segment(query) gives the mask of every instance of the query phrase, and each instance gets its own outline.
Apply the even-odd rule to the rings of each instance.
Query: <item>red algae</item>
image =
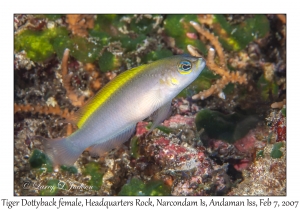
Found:
[[[283,117],[281,113],[279,119],[277,119],[272,127],[272,128],[275,133],[277,137],[276,138],[276,142],[286,141],[286,121],[284,117]]]
[[[193,126],[194,124],[195,117],[193,116],[191,117],[189,116],[175,115],[164,121],[163,125],[169,127],[173,128],[177,128],[180,125],[184,125]]]
[[[234,146],[240,151],[244,153],[250,153],[254,152],[255,148],[255,144],[256,140],[255,133],[252,131],[250,131],[246,136],[238,140],[234,143]]]
[[[146,128],[148,124],[148,122],[147,122],[141,121],[143,122],[139,122],[136,127],[136,136],[139,137],[147,133],[148,131],[148,129]]]

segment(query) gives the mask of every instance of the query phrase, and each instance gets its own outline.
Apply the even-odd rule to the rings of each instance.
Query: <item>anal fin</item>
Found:
[[[102,156],[107,152],[115,148],[117,148],[119,147],[125,142],[129,139],[135,130],[136,126],[136,124],[129,126],[110,139],[106,140],[105,142],[93,145],[92,146],[88,148],[88,150],[92,157],[93,156]]]

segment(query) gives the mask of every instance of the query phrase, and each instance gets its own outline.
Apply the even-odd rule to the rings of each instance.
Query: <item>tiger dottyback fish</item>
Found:
[[[61,165],[73,165],[84,150],[88,148],[91,155],[100,156],[111,149],[116,148],[129,139],[135,130],[137,122],[141,121],[153,114],[153,124],[149,131],[151,131],[167,117],[171,106],[172,99],[197,78],[205,66],[205,62],[203,58],[194,57],[189,55],[177,55],[153,62],[149,64],[139,66],[126,71],[120,74],[112,80],[105,86],[76,113],[76,122],[78,130],[66,138],[54,139],[42,139],[46,153],[52,161],[54,166]],[[67,49],[64,53],[68,53]]]

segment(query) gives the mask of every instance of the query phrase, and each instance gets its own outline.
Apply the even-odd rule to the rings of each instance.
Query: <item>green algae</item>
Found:
[[[62,17],[64,15],[60,14],[45,14],[44,16],[49,20],[54,21]]]
[[[176,47],[182,49],[185,53],[189,53],[188,52],[186,48],[187,45],[192,45],[198,49],[203,53],[206,54],[207,52],[206,46],[201,42],[197,39],[192,39],[188,38],[186,34],[192,32],[196,32],[194,28],[190,25],[189,21],[196,21],[197,23],[197,16],[195,15],[187,15],[178,14],[174,15],[167,15],[167,16],[164,23],[165,29],[166,34],[169,36],[174,38]]]
[[[143,16],[129,15],[97,15],[95,22],[94,28],[88,32],[91,37],[101,39],[102,41],[106,40],[110,40],[112,42],[120,42],[124,52],[130,52],[135,50],[148,38],[146,37],[157,30],[153,28],[153,24],[155,24],[155,19],[150,17]],[[124,30],[127,32],[120,32]]]
[[[283,142],[277,142],[279,143],[275,143],[273,146],[272,150],[270,154],[272,158],[281,158],[283,154],[280,150],[281,147],[283,147]]]
[[[53,171],[53,167],[50,160],[42,151],[35,149],[34,149],[29,159],[29,163],[32,168],[39,169],[41,173],[45,172],[45,169],[47,172],[51,172]]]
[[[32,168],[38,169],[40,173],[48,172],[52,172],[53,171],[53,167],[51,161],[47,156],[47,155],[42,152],[42,151],[35,149],[34,149],[29,159],[29,163]],[[60,168],[63,170],[61,171],[65,171],[71,174],[75,174],[79,172],[78,171],[76,167],[72,166],[68,166],[62,165]]]
[[[45,34],[44,32],[35,31],[31,31],[27,30],[20,35],[15,38],[15,50],[20,51],[25,50],[27,54],[27,57],[34,61],[42,61],[48,58],[54,54],[54,50],[48,38]]]
[[[173,14],[175,15],[171,14],[172,15],[167,15],[167,17],[165,20],[164,24],[165,28],[165,32],[170,36],[175,37],[181,37],[181,36],[186,34],[186,32],[196,32],[194,28],[189,24],[189,21],[197,21],[197,16],[195,15]]]
[[[264,74],[263,76],[262,74],[257,83],[257,87],[260,91],[260,95],[263,100],[266,101],[273,101],[270,99],[274,98],[277,98],[278,96],[278,92],[279,88],[276,82],[271,82],[265,79]]]
[[[73,166],[67,166],[63,165],[60,167],[62,171],[65,171],[71,174],[77,174],[78,172],[77,168]]]
[[[162,125],[159,125],[155,128],[167,134],[173,133],[173,129],[170,128]],[[150,121],[146,127],[148,130],[150,129],[153,123],[151,122]]]
[[[55,37],[52,43],[53,43],[53,48],[59,58],[62,59],[63,55],[64,52],[66,48],[70,49],[72,45],[72,42],[70,38],[66,35],[59,34],[56,38]]]
[[[27,57],[36,62],[42,62],[46,60],[55,54],[62,58],[63,53],[66,48],[70,48],[70,55],[74,57],[78,60],[85,63],[91,63],[95,61],[99,56],[100,51],[104,44],[108,44],[107,38],[103,37],[97,41],[90,41],[85,38],[77,36],[69,37],[67,28],[61,27],[54,27],[56,28],[47,29],[40,31],[26,30],[18,35],[15,36],[15,50],[20,51],[25,50]]]
[[[256,159],[260,158],[261,156],[263,159],[264,155],[264,150],[260,150],[258,151],[257,151],[256,155]]]
[[[119,42],[124,52],[129,52],[134,51],[139,47],[143,45],[148,35],[156,30],[153,26],[156,21],[153,17],[158,15],[148,17],[144,16],[128,15],[111,15],[97,15],[94,24],[94,28],[89,31],[89,38],[80,37],[75,35],[70,36],[68,30],[64,27],[56,27],[49,29],[45,29],[41,31],[36,31],[28,29],[15,36],[15,51],[20,51],[25,50],[28,58],[35,62],[43,62],[55,55],[62,59],[64,49],[69,48],[70,50],[70,55],[79,61],[85,63],[99,63],[102,73],[119,67],[119,59],[109,52],[100,53],[104,48],[113,43],[115,44]],[[154,60],[172,55],[171,51],[163,49],[164,50],[158,49],[145,60]],[[36,17],[47,18],[50,20],[55,20],[63,16],[58,14],[56,15],[41,15]],[[118,30],[125,27],[130,32],[129,34],[121,32]],[[132,19],[129,23],[125,21],[125,17]]]
[[[52,56],[56,53],[55,49],[53,46],[53,42],[58,39],[56,38],[59,37],[63,37],[67,36],[68,33],[66,29],[61,27],[57,27],[53,28],[40,31],[26,30],[18,35],[15,36],[15,40],[14,46],[16,51],[20,51],[25,50],[26,53],[28,58],[29,58],[33,61],[38,62],[44,61]]]
[[[123,48],[125,48],[125,52],[129,52],[135,50],[138,46],[138,45],[142,44],[147,37],[143,34],[140,34],[136,36],[137,37],[132,38],[128,36],[124,36],[124,35],[119,37],[119,41],[121,42]]]
[[[285,118],[286,116],[286,108],[282,108],[281,111],[282,114]]]
[[[153,180],[146,183],[145,183],[141,180],[137,178],[132,178],[129,183],[125,184],[122,188],[118,195],[125,196],[123,195],[130,196],[157,196],[170,195],[171,193],[171,188],[163,183],[163,181],[159,180]]]
[[[270,132],[267,138],[267,143],[270,144],[272,139],[273,134],[274,133]],[[271,122],[271,124],[270,127],[272,124]]]
[[[94,27],[91,31],[90,29],[90,35],[91,35],[95,32],[104,32],[110,35],[113,35],[113,31],[111,27],[111,25],[115,25],[116,22],[119,22],[119,16],[115,14],[105,14],[101,15],[97,15],[94,23]]]
[[[71,40],[72,45],[70,47],[70,55],[74,57],[78,60],[84,63],[91,63],[98,59],[101,48],[101,47],[96,44],[96,43],[88,41],[88,40],[82,37],[76,36],[74,36]]]
[[[196,116],[195,123],[198,131],[204,128],[205,132],[211,138],[220,139],[229,143],[233,143],[238,140],[245,136],[249,131],[255,127],[258,122],[258,118],[254,116],[250,115],[245,115],[237,113],[226,115],[221,113],[217,111],[213,111],[208,109],[202,109]]]
[[[255,15],[251,18],[246,19],[246,20],[239,24],[232,24],[228,23],[224,15],[213,15],[214,28],[214,32],[219,35],[221,44],[225,49],[237,51],[243,49],[251,42],[259,38],[265,37],[269,30],[269,21],[265,15]]]
[[[173,129],[170,128],[162,125],[158,125],[156,128],[163,132],[167,134],[173,133]]]
[[[102,184],[103,174],[102,172],[101,174],[99,163],[91,162],[87,164],[84,169],[84,175],[88,175],[92,178],[88,181],[88,185],[93,187],[93,190],[99,190]]]
[[[138,138],[139,137],[135,136],[131,138],[130,145],[130,153],[133,158],[138,158],[139,154],[138,153]]]
[[[208,51],[206,47],[200,40],[196,39],[191,39],[185,36],[180,37],[175,39],[176,45],[176,46],[184,51],[184,53],[189,53],[186,46],[191,45],[195,47],[201,52],[204,54],[202,55],[206,55]]]
[[[29,159],[30,166],[33,168],[39,168],[43,165],[41,164],[45,164],[47,162],[46,158],[47,159],[46,155],[39,150],[35,149],[32,153]]]
[[[62,14],[36,14],[38,15],[34,15],[35,20],[36,18],[39,19],[45,19],[45,18],[51,21],[53,21],[57,20],[63,16],[65,15]]]
[[[111,52],[105,51],[99,59],[99,67],[101,72],[107,72],[115,69],[119,67],[119,61],[117,57],[113,54]]]
[[[90,37],[89,40],[93,41],[98,47],[100,47],[107,46],[113,38],[108,34],[105,32],[92,31],[89,33]]]
[[[46,186],[43,187],[45,188],[41,190],[40,193],[41,196],[53,196],[57,194],[59,190],[59,183],[60,181],[56,179],[53,179],[48,181]]]
[[[138,34],[143,34],[147,35],[147,34],[151,33],[153,28],[152,25],[154,22],[155,21],[151,18],[147,18],[145,17],[143,18],[139,21],[131,21],[129,25],[129,28],[133,31]]]
[[[168,57],[172,56],[173,55],[172,51],[171,51],[167,49],[158,49],[154,51],[152,51],[142,58],[142,61],[145,63],[154,61]]]
[[[225,95],[229,95],[234,93],[234,86],[236,86],[232,83],[227,84],[224,88],[223,91]]]
[[[206,67],[205,67],[199,76],[186,88],[179,93],[176,97],[176,98],[185,97],[190,97],[193,95],[194,95],[199,92],[210,88],[214,81],[222,77],[219,77],[221,76],[215,74],[210,70]]]

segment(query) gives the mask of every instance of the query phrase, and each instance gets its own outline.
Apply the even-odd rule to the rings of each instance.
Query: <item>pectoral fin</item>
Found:
[[[170,109],[171,105],[171,101],[168,102],[162,106],[152,114],[153,119],[153,123],[150,129],[147,134],[147,135],[169,116],[171,113]]]

